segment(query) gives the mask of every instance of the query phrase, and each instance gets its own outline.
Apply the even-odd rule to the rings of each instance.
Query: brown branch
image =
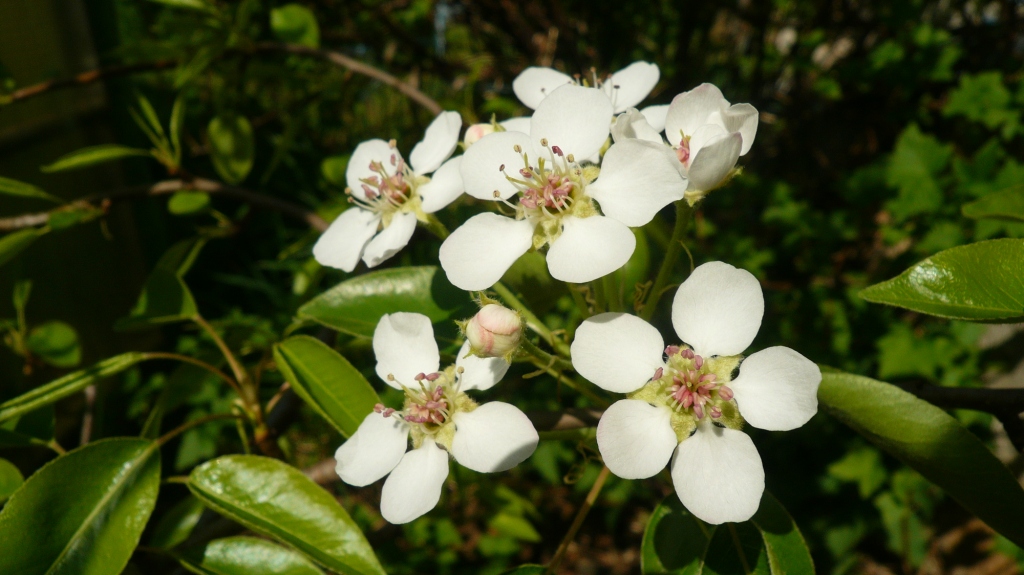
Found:
[[[158,60],[157,61],[113,66],[84,72],[68,78],[45,81],[15,91],[6,97],[0,96],[0,102],[6,100],[10,103],[30,98],[47,92],[70,87],[86,85],[113,77],[143,72],[163,70],[178,65],[176,60]]]

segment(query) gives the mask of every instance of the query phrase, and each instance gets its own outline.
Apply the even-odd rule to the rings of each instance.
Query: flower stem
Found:
[[[549,574],[554,573],[562,561],[570,543],[572,542],[586,517],[597,498],[606,481],[610,471],[607,466],[604,466],[596,479],[594,484],[591,489],[578,512],[569,530],[564,537],[551,561],[547,566],[545,570],[545,574]]]
[[[573,369],[571,362],[543,351],[530,341],[524,338],[521,350],[530,356],[531,360],[538,368],[552,376],[558,381],[589,399],[596,404],[607,409],[610,403],[592,390],[564,375],[564,371]]]
[[[676,219],[671,238],[666,249],[666,253],[654,283],[649,293],[648,298],[640,314],[641,319],[649,321],[654,314],[663,291],[667,286],[672,275],[675,262],[679,258],[682,247],[682,239],[688,227],[693,215],[693,210],[686,200],[681,200],[676,203]]]
[[[496,282],[492,288],[504,301],[508,305],[521,313],[526,321],[527,327],[539,335],[553,348],[562,356],[568,357],[569,353],[568,346],[563,342],[555,337],[547,326],[520,300],[519,300],[509,288],[500,282]]]
[[[207,333],[215,343],[228,363],[238,385],[237,390],[246,408],[258,423],[262,423],[262,414],[258,399],[258,395],[251,379],[245,369],[234,354],[212,326],[201,316],[197,314],[192,320]]]
[[[424,228],[439,239],[444,240],[450,235],[449,231],[439,219],[433,214],[427,214],[427,220],[424,224]]]

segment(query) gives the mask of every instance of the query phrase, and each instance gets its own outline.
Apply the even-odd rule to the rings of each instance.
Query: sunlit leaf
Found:
[[[245,117],[235,114],[216,116],[210,122],[208,126],[208,133],[212,161],[217,172],[224,181],[230,184],[238,184],[244,180],[253,167],[255,151],[255,144],[252,126]]]
[[[181,564],[190,571],[199,575],[322,575],[323,573],[316,565],[299,553],[266,540],[249,537],[232,537],[213,541],[200,548],[190,550],[180,557]]]
[[[306,46],[312,48],[318,48],[320,41],[320,32],[316,18],[312,11],[302,5],[292,3],[271,10],[271,28],[275,36],[282,41]]]
[[[168,201],[168,211],[175,215],[190,215],[202,213],[208,210],[210,202],[209,194],[203,192],[189,191],[184,190],[174,193]]]
[[[50,173],[78,169],[131,157],[152,157],[150,151],[142,149],[128,147],[116,144],[105,144],[80,149],[63,156],[54,162],[41,168],[43,172]]]

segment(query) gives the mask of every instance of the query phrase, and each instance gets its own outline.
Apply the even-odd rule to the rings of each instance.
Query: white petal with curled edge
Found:
[[[751,104],[734,104],[722,113],[722,121],[726,129],[731,132],[739,132],[742,138],[742,147],[739,155],[744,155],[750,150],[756,135],[758,124],[758,112]]]
[[[407,450],[409,427],[402,419],[396,416],[385,417],[379,413],[374,412],[366,416],[354,434],[337,449],[335,454],[337,475],[347,484],[360,487],[368,485],[380,479],[392,471],[398,464]]]
[[[549,248],[546,258],[550,274],[557,280],[574,283],[585,283],[604,276],[622,267],[629,259],[635,248],[636,238],[626,225],[613,218],[601,216],[594,216],[583,218],[569,216],[562,219],[562,233]]]
[[[399,312],[385,315],[379,320],[373,336],[373,347],[377,362],[375,371],[383,381],[392,387],[400,389],[402,384],[408,387],[416,385],[415,378],[419,373],[429,374],[437,372],[439,368],[440,358],[431,323],[427,316],[416,313]],[[388,379],[389,374],[394,376],[394,381]]]
[[[631,107],[635,106],[648,96],[657,83],[660,77],[660,71],[657,65],[648,62],[638,61],[615,73],[603,85],[612,100],[615,113],[622,112]]]
[[[663,144],[663,139],[659,130],[654,129],[648,122],[645,116],[634,108],[628,110],[617,117],[611,128],[611,133],[614,141],[617,142],[627,139],[638,139],[654,143]]]
[[[440,262],[450,282],[461,289],[470,291],[487,289],[496,283],[520,256],[532,247],[533,226],[526,220],[517,220],[492,213],[482,213],[471,218],[453,232],[442,244],[439,254]]]
[[[739,133],[733,133],[722,137],[715,141],[707,143],[703,146],[698,154],[692,158],[688,172],[688,190],[697,191],[710,191],[719,186],[736,164],[741,149],[742,139]]]
[[[726,130],[723,126],[716,124],[706,124],[701,126],[693,133],[689,142],[689,152],[691,157],[695,157],[701,149],[729,136],[730,132]]]
[[[351,207],[336,218],[313,246],[313,254],[318,263],[325,266],[340,269],[350,273],[357,265],[366,245],[376,233],[380,218],[376,213],[357,207]]]
[[[514,117],[498,123],[507,131],[517,131],[522,133],[529,134],[531,122],[531,117]]]
[[[664,342],[658,330],[642,319],[626,313],[602,313],[584,320],[577,330],[570,349],[573,366],[580,375],[605,390],[617,393],[628,393],[636,390],[652,379],[658,369],[665,366],[663,359]]]
[[[733,391],[740,413],[749,424],[757,428],[774,431],[784,431],[797,428],[808,422],[817,411],[817,392],[821,379],[821,372],[817,365],[790,348],[778,346],[756,352],[743,360],[738,377],[728,385]]]
[[[439,447],[430,439],[425,439],[421,446],[406,453],[401,461],[388,477],[384,484],[381,496],[381,514],[391,524],[402,524],[407,523],[425,514],[435,507],[439,501],[443,485],[449,470],[448,453]]]
[[[460,381],[460,390],[488,390],[501,380],[510,368],[510,364],[502,358],[486,358],[478,357],[469,353],[471,345],[467,340],[459,350],[456,362],[456,368],[462,367],[464,369]]]
[[[379,177],[379,173],[370,169],[371,162],[380,162],[388,176],[397,173],[397,160],[402,157],[397,150],[391,147],[389,143],[380,139],[374,139],[360,143],[352,153],[346,168],[346,183],[355,198],[366,200],[366,194],[362,188],[363,184],[361,180],[373,177]],[[395,159],[395,164],[390,163],[393,155]]]
[[[438,115],[427,128],[423,140],[415,145],[409,157],[411,167],[417,174],[424,175],[435,171],[454,151],[459,141],[459,135],[462,125],[462,119],[458,112],[446,111]]]
[[[599,202],[603,214],[632,227],[638,227],[649,223],[662,208],[684,197],[687,187],[687,180],[681,176],[676,167],[678,161],[671,149],[662,144],[637,140],[622,140],[612,145],[605,154],[599,178],[587,188],[587,193]]]
[[[444,163],[433,175],[430,181],[417,188],[421,198],[421,208],[426,213],[433,213],[447,206],[458,198],[465,191],[460,169],[463,156],[457,156]]]
[[[682,503],[693,515],[706,522],[717,525],[728,522],[742,522],[749,519],[756,513],[765,488],[763,465],[758,452],[751,439],[742,431],[714,426],[705,420],[694,434],[680,443],[675,452],[671,466],[671,475],[676,492]]]
[[[667,114],[670,106],[668,105],[651,105],[640,110],[652,128],[659,132],[663,132],[665,128]]]
[[[699,127],[705,124],[712,113],[720,112],[728,107],[729,103],[725,99],[720,90],[712,84],[705,83],[689,91],[674,97],[666,116],[665,130],[668,141],[674,146],[678,145],[683,135],[692,136]]]
[[[494,191],[498,192],[501,199],[507,199],[518,192],[518,188],[506,178],[506,173],[514,177],[520,177],[518,171],[524,167],[523,154],[515,151],[516,146],[529,155],[530,161],[535,164],[537,156],[531,143],[530,135],[515,131],[489,133],[468,148],[463,155],[460,170],[467,194],[482,200],[495,200]],[[502,166],[506,167],[503,173]]]
[[[458,463],[470,469],[485,473],[509,470],[528,458],[536,449],[539,439],[539,435],[531,422],[523,412],[511,404],[500,402],[490,402],[481,405],[471,412],[457,412],[453,419],[456,429],[452,445],[452,455]]]
[[[672,312],[673,327],[680,338],[693,347],[696,353],[705,357],[718,355],[729,356],[741,354],[750,344],[759,330],[764,310],[764,300],[760,284],[750,272],[722,262],[709,262],[697,267],[678,289],[673,301]]]
[[[363,260],[370,269],[391,258],[407,245],[415,231],[417,220],[415,215],[410,213],[400,213],[394,215],[389,225],[372,239],[366,246],[363,253]]]
[[[513,90],[518,99],[526,106],[532,109],[536,109],[542,101],[556,89],[564,85],[575,83],[571,77],[554,69],[545,67],[528,67],[513,80]]]
[[[627,399],[615,402],[602,415],[597,428],[597,442],[604,462],[612,473],[624,479],[642,479],[652,477],[666,467],[679,441],[670,423],[671,411],[666,407],[652,405],[644,401]]]
[[[541,140],[546,139],[550,146],[558,146],[566,156],[572,154],[577,161],[582,161],[599,152],[609,135],[613,111],[611,102],[602,90],[572,85],[568,85],[557,89],[546,98],[536,110],[531,119],[530,136],[536,150],[541,151]],[[549,152],[543,151],[544,157],[549,157]]]

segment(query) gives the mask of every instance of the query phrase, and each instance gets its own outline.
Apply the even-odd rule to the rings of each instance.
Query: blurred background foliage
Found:
[[[866,303],[856,293],[941,250],[986,238],[1024,237],[1024,223],[964,216],[963,205],[1024,184],[1024,3],[953,0],[735,0],[619,2],[604,0],[301,0],[304,10],[271,0],[8,0],[0,5],[0,94],[103,66],[139,64],[140,71],[0,106],[0,176],[28,181],[67,201],[171,177],[157,161],[139,157],[72,172],[42,174],[38,168],[79,147],[98,144],[149,145],[129,113],[143,94],[165,126],[179,97],[183,105],[182,166],[190,173],[231,183],[314,210],[329,220],[342,208],[346,156],[365,138],[393,138],[408,151],[434,115],[393,88],[318,58],[268,47],[282,41],[340,52],[409,82],[470,123],[526,114],[510,90],[512,78],[529,65],[553,66],[569,73],[611,73],[638,59],[656,62],[663,76],[646,104],[662,103],[702,82],[715,83],[732,102],[750,102],[762,112],[758,137],[739,178],[701,203],[687,246],[698,262],[720,259],[754,272],[766,291],[765,321],[754,348],[786,344],[820,363],[900,384],[922,382],[959,387],[1024,387],[1024,333],[1018,325],[969,325]],[[174,243],[201,234],[209,239],[185,277],[199,308],[250,363],[265,362],[302,303],[345,278],[341,271],[320,269],[309,253],[317,233],[277,212],[214,196],[211,201],[142,196],[106,204],[91,222],[50,233],[0,269],[0,303],[7,348],[0,350],[0,401],[57,377],[65,369],[129,350],[167,350],[221,362],[213,341],[197,330],[176,325],[134,333],[115,332],[112,325],[132,308],[148,272]],[[820,573],[1015,573],[1024,566],[1024,551],[997,537],[925,480],[823,413],[809,425],[781,436],[754,431],[772,491],[802,526]],[[440,508],[407,526],[388,526],[377,514],[380,485],[358,489],[335,482],[331,487],[362,526],[390,573],[498,573],[519,563],[548,561],[601,467],[591,446],[545,440],[531,460],[508,474],[488,478],[457,466]],[[56,439],[67,448],[78,445],[84,411],[92,415],[92,438],[139,434],[160,397],[166,426],[230,409],[231,392],[201,370],[156,362],[103,383],[94,398],[78,395],[57,405]],[[563,573],[638,573],[639,539],[652,508],[671,490],[664,477],[638,482],[611,479],[565,560]],[[342,438],[298,400],[286,394],[294,406],[280,424],[280,444],[290,461],[301,468],[330,457]],[[243,450],[230,421],[186,432],[164,467],[177,475],[216,455]],[[546,376],[525,379],[530,369],[515,367],[497,394],[540,410],[574,405],[578,397]],[[143,544],[164,547],[178,522],[196,521],[200,511],[185,489],[165,488]],[[1024,463],[997,421],[983,412],[955,411],[1019,475]],[[664,248],[672,222],[669,211],[644,230],[647,249],[631,263],[638,278]],[[556,327],[574,303],[552,283],[528,303]],[[421,229],[410,248],[385,265],[435,264],[438,242]],[[505,278],[513,287],[547,286],[551,279],[527,256]],[[235,145],[251,131],[251,165],[216,165],[210,149]],[[373,381],[368,340],[339,335],[340,350]],[[0,450],[27,476],[53,455],[35,447]],[[176,566],[154,554],[136,553],[129,573],[173,572]],[[39,200],[3,196],[0,218],[41,210]],[[440,215],[449,228],[481,208],[468,201]],[[283,379],[271,369],[262,378],[264,400],[274,396]],[[658,325],[669,327],[666,297]]]

